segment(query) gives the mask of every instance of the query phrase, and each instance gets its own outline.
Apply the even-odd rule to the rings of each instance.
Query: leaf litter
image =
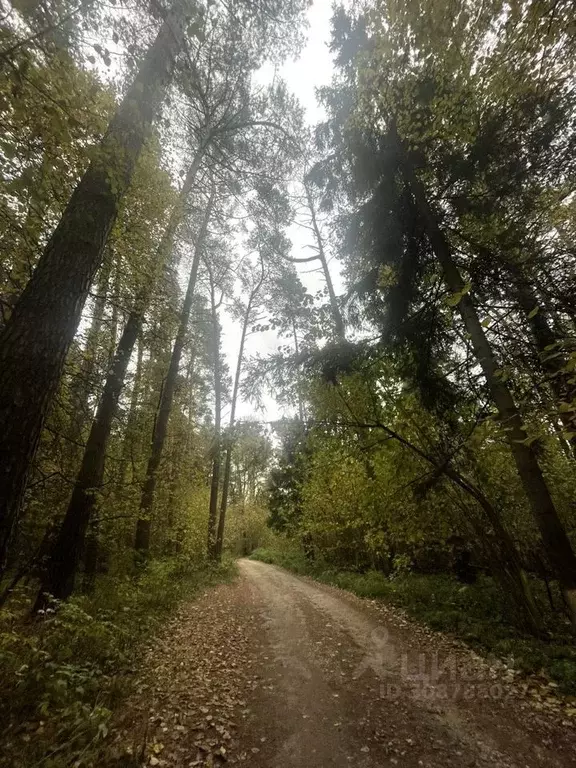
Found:
[[[106,756],[100,764],[104,766],[149,766],[188,768],[224,765],[237,746],[238,721],[246,717],[250,711],[246,706],[246,695],[259,687],[261,679],[257,672],[255,647],[258,643],[259,616],[248,591],[237,583],[223,585],[207,590],[200,597],[181,606],[146,650],[141,666],[134,684],[134,693],[129,697],[115,717]]]

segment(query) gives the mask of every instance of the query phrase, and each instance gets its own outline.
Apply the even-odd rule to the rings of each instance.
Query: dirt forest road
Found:
[[[407,620],[400,611],[291,574],[269,565],[246,560],[240,562],[240,577],[234,584],[217,587],[183,608],[159,640],[151,646],[135,693],[114,727],[115,764],[125,763],[127,752],[133,761],[159,766],[245,765],[254,768],[374,768],[398,766],[432,768],[487,766],[511,768],[576,766],[576,722],[545,687],[528,686],[503,666],[487,664],[463,646]]]

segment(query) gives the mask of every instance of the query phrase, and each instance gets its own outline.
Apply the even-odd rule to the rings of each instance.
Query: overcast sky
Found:
[[[307,42],[300,56],[295,61],[289,61],[276,71],[286,82],[288,87],[298,98],[304,108],[307,120],[312,126],[324,118],[324,112],[316,100],[315,88],[330,83],[332,72],[332,58],[328,49],[330,37],[330,21],[332,13],[331,0],[315,0],[307,14],[309,25],[307,32]],[[235,370],[240,334],[238,323],[233,323],[228,316],[223,316],[223,348],[232,376]],[[246,402],[240,402],[236,413],[238,419],[253,417],[265,420],[274,420],[284,413],[270,396],[265,403],[265,412],[256,413],[253,405]],[[268,351],[274,351],[281,342],[273,332],[253,334],[247,341],[246,352],[247,357],[256,353],[264,354]],[[310,256],[310,251],[305,252],[306,236],[301,228],[292,228],[289,235],[293,243],[293,255],[297,257],[303,255]],[[313,265],[301,265],[300,275],[303,282],[310,292],[314,293],[323,283],[319,275],[309,271]],[[265,68],[260,74],[263,80],[271,79],[273,75],[273,68]],[[339,282],[337,265],[333,261],[331,266],[337,286]],[[223,415],[225,421],[228,415],[228,408]]]

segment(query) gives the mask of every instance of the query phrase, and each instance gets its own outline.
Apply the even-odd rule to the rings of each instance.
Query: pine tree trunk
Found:
[[[187,19],[185,0],[176,0],[144,60],[135,81],[119,106],[102,141],[99,151],[76,188],[0,338],[0,569],[4,564],[10,540],[23,499],[30,466],[34,458],[47,411],[59,384],[66,356],[75,334],[90,285],[100,264],[104,247],[117,215],[120,203],[130,184],[137,162],[153,121],[164,99],[176,57],[182,47]]]
[[[211,309],[213,342],[214,395],[215,399],[214,428],[213,455],[209,510],[207,550],[210,558],[216,558],[216,551],[218,504],[218,497],[220,480],[221,460],[221,423],[222,391],[220,353],[220,329],[215,298],[215,288],[212,275],[209,268],[211,295]]]
[[[106,303],[109,293],[109,286],[113,262],[112,255],[108,254],[105,258],[105,262],[98,275],[98,291],[94,303],[92,321],[87,333],[85,346],[79,372],[75,378],[70,384],[70,397],[72,405],[71,410],[72,414],[70,432],[71,441],[75,444],[81,444],[89,418],[89,401],[90,395],[95,389],[94,385],[96,378],[98,342],[104,318]],[[81,456],[77,456],[78,462]],[[72,466],[76,467],[77,463]]]
[[[219,562],[222,554],[225,525],[231,477],[232,447],[233,449],[231,433],[226,440],[226,448],[224,464],[224,470],[222,488],[222,493],[220,503],[220,508],[216,538],[215,549],[215,557]]]
[[[127,482],[127,468],[129,457],[133,450],[139,400],[141,391],[141,386],[143,363],[144,344],[141,335],[138,341],[138,350],[136,358],[136,366],[131,394],[129,411],[123,438],[121,457],[119,463],[117,484],[121,486]]]
[[[479,319],[470,294],[464,291],[464,282],[453,259],[451,248],[439,226],[436,216],[429,205],[423,185],[405,160],[404,167],[404,176],[412,192],[417,207],[424,222],[429,240],[443,272],[445,282],[451,293],[462,295],[457,306],[469,335],[475,355],[482,369],[490,392],[499,414],[525,492],[541,535],[549,559],[558,576],[573,623],[576,624],[576,557],[556,509],[537,457],[535,444],[528,444],[521,416],[507,386],[498,375],[498,365]]]
[[[316,240],[318,252],[318,257],[320,261],[328,291],[331,311],[335,327],[336,335],[339,340],[345,341],[345,326],[334,288],[326,257],[322,235],[318,224],[312,196],[306,183],[304,185],[308,205],[310,212],[312,227]]]
[[[107,341],[107,348],[106,352],[109,362],[114,356],[118,340],[119,314],[119,308],[123,270],[121,260],[118,260],[115,266],[114,284],[110,298],[111,308],[112,308],[109,326],[109,337]]]
[[[233,431],[235,422],[235,414],[240,382],[245,342],[254,298],[262,282],[260,281],[258,288],[251,293],[244,317],[240,344],[238,356],[231,405],[229,432],[226,447],[224,471],[220,509],[215,546],[215,557],[217,561],[221,559],[230,484],[231,474],[231,467]]]
[[[218,505],[218,497],[220,480],[221,458],[221,454],[220,436],[219,431],[215,434],[213,449],[213,456],[211,480],[209,508],[208,535],[207,549],[209,558],[216,559],[216,540],[217,534],[216,529],[217,525]]]
[[[299,418],[301,423],[304,423],[304,416],[305,418],[302,392],[302,388],[300,382],[300,377],[297,372],[297,379],[296,384],[297,388],[298,410]],[[295,318],[292,316],[292,331],[296,361],[298,361],[300,353]]]
[[[181,358],[184,348],[196,283],[198,268],[203,249],[213,205],[213,194],[211,194],[198,235],[186,294],[180,316],[179,326],[173,347],[168,371],[164,385],[159,409],[153,432],[151,450],[141,497],[139,518],[136,524],[135,549],[139,556],[145,556],[150,549],[151,517],[158,473],[168,429],[168,425]]]

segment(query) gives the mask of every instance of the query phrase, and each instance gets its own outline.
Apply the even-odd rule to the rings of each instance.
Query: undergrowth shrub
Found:
[[[10,768],[29,768],[33,765],[55,768],[71,765],[90,765],[91,750],[108,733],[108,722],[114,707],[129,690],[131,673],[140,653],[143,641],[148,640],[176,604],[202,587],[229,578],[235,570],[230,561],[217,568],[199,571],[185,570],[178,561],[152,561],[139,579],[104,579],[93,599],[78,595],[61,604],[54,603],[37,620],[27,617],[32,598],[31,589],[21,589],[0,614],[0,679],[2,683],[0,702],[0,746]]]

